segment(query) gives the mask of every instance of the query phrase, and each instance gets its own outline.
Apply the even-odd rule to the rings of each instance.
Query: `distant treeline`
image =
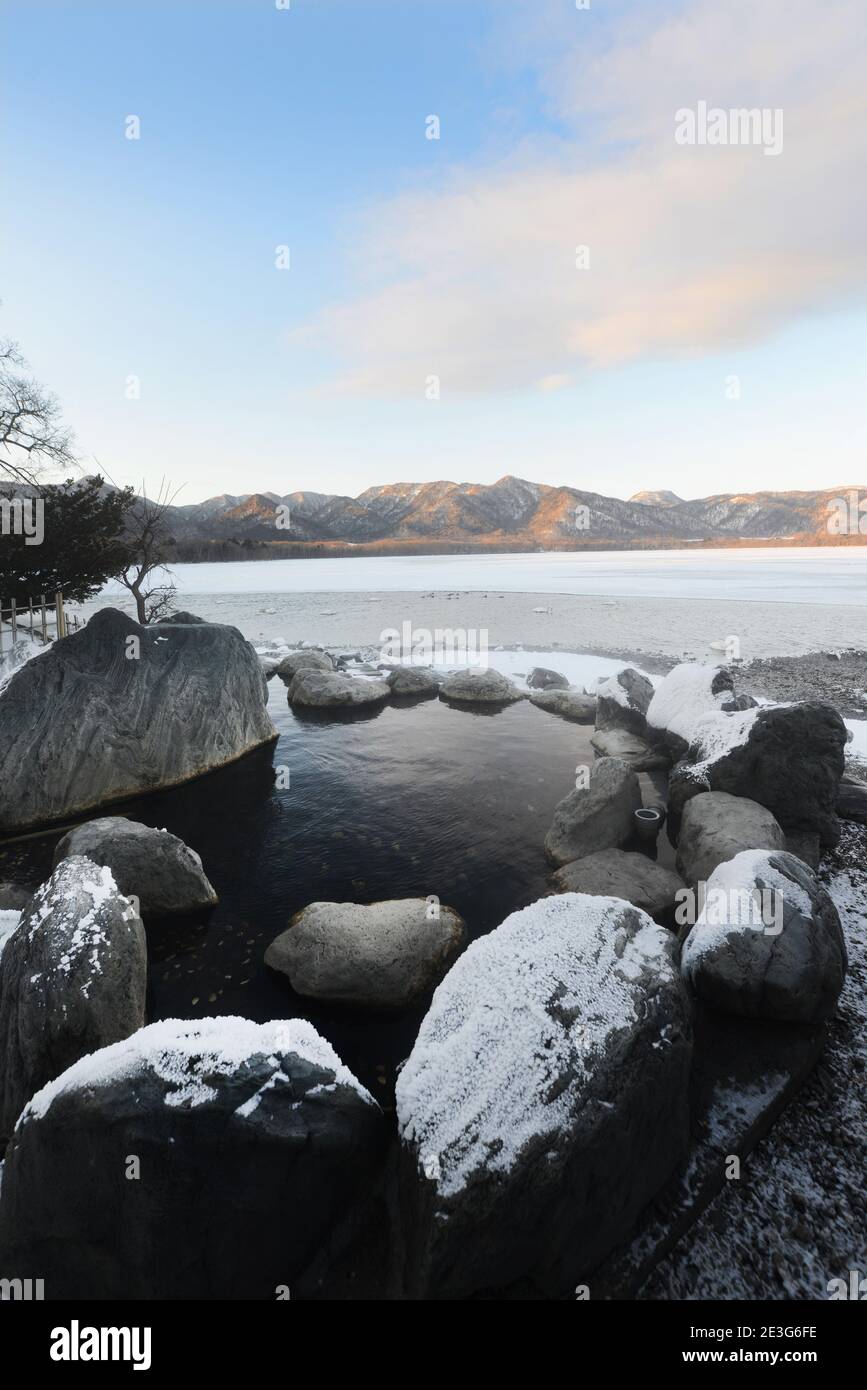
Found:
[[[579,541],[558,540],[554,545],[542,546],[533,538],[496,537],[485,541],[393,540],[351,544],[339,541],[270,541],[222,539],[172,539],[169,545],[170,563],[323,558],[349,558],[359,556],[455,555],[489,553],[538,553],[555,552],[630,551],[694,548],[703,549],[724,548],[831,546],[867,544],[867,535],[831,536],[824,531],[779,538],[732,537],[690,540],[669,536],[624,539],[604,538],[592,540],[585,537]]]

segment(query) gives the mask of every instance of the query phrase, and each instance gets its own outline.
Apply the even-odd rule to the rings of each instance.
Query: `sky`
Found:
[[[355,495],[370,485],[439,479],[488,483],[508,474],[625,497],[642,488],[669,488],[683,496],[867,484],[867,430],[867,9],[862,0],[642,0],[289,0],[6,0],[0,6],[4,60],[0,123],[5,192],[0,239],[0,336],[16,338],[37,376],[59,396],[84,469],[154,492],[165,476],[189,503],[223,492],[314,490]],[[699,107],[761,110],[767,123],[745,144],[726,120],[702,143]]]

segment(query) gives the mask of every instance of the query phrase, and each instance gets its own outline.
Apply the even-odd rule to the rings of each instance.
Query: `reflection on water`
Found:
[[[393,1018],[366,1017],[297,998],[286,980],[263,966],[263,950],[301,907],[314,900],[361,901],[434,894],[465,917],[471,938],[489,931],[511,912],[545,893],[549,871],[542,847],[557,802],[572,788],[576,764],[593,762],[589,728],[568,723],[523,701],[497,710],[454,708],[436,699],[341,715],[292,714],[280,681],[270,685],[270,713],[280,733],[278,743],[186,786],[109,809],[172,832],[197,850],[221,898],[218,907],[196,918],[172,919],[148,924],[151,1018],[240,1014],[257,1021],[299,1015],[309,1018],[378,1098],[388,1103],[396,1066],[411,1048],[424,1008]],[[0,849],[0,878],[18,878],[34,886],[49,874],[56,834]],[[672,857],[666,840],[660,856]]]

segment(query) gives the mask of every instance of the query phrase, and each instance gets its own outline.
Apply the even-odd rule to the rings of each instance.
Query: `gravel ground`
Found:
[[[640,1297],[653,1300],[827,1299],[829,1280],[848,1277],[852,1269],[867,1277],[867,1195],[863,1178],[867,1143],[867,873],[867,828],[846,823],[840,845],[823,859],[820,875],[838,905],[849,949],[849,971],[822,1060],[806,1085],[743,1165],[741,1179],[729,1182],[699,1221],[647,1280]]]
[[[808,698],[825,700],[834,705],[845,717],[864,717],[867,713],[867,651],[849,649],[841,652],[824,652],[808,656],[767,658],[753,661],[745,668],[744,681],[753,693],[782,701],[791,701]]]

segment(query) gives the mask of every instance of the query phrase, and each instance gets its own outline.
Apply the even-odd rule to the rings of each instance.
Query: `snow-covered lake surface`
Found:
[[[750,601],[867,606],[867,546],[811,548],[504,554],[280,560],[175,565],[173,569],[180,595],[327,592],[396,592],[462,590],[648,598],[738,599]],[[109,585],[103,597],[122,592],[118,586]]]

